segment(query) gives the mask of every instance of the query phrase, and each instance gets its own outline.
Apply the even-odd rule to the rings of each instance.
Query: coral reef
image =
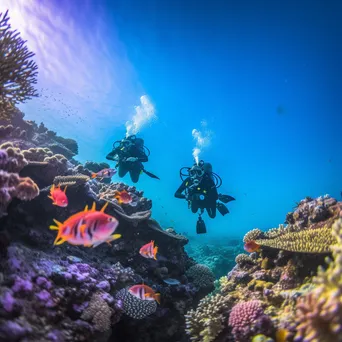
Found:
[[[317,199],[307,198],[300,202],[294,213],[287,213],[288,224],[263,232],[259,229],[252,230],[244,236],[244,243],[254,242],[258,247],[250,255],[242,254],[236,256],[236,264],[228,274],[215,283],[216,288],[214,294],[225,299],[227,304],[217,317],[223,323],[218,334],[209,338],[209,341],[270,341],[301,342],[342,341],[342,285],[342,217],[342,203],[326,195]],[[207,335],[201,333],[205,323],[212,316],[195,320],[195,312],[200,312],[200,306],[186,315],[188,333],[192,341],[206,341]],[[328,260],[328,269],[322,268]],[[211,294],[205,298],[210,301]]]
[[[1,172],[16,175],[10,177],[21,180],[16,189],[16,195],[25,201],[13,200],[7,208],[8,215],[0,218],[0,340],[50,341],[77,341],[112,340],[145,342],[150,341],[186,341],[184,314],[196,306],[200,299],[212,290],[214,277],[210,270],[202,266],[196,266],[201,271],[196,279],[191,277],[196,267],[191,269],[196,263],[183,251],[188,239],[175,231],[163,229],[151,216],[152,202],[143,196],[143,192],[122,183],[105,184],[89,177],[90,171],[82,165],[61,155],[55,155],[50,146],[57,137],[43,125],[24,124],[23,115],[17,118],[23,131],[31,127],[30,133],[17,137],[7,128],[6,137],[1,140],[1,152],[0,156]],[[106,212],[119,220],[118,232],[123,236],[110,246],[105,244],[93,249],[65,244],[54,247],[55,233],[48,228],[54,218],[62,221],[94,202],[99,208],[105,202],[109,202]],[[157,305],[155,301],[140,300],[129,293],[127,288],[142,282],[161,294],[161,304]],[[67,190],[68,206],[63,208],[53,206],[48,196],[52,184],[70,185]],[[160,253],[155,261],[140,257],[139,248],[151,240],[155,241]],[[127,205],[120,205],[111,195],[117,190],[129,191],[133,201]],[[175,285],[163,281],[169,278],[176,279]],[[37,192],[29,191],[24,186],[29,186]]]
[[[333,260],[328,260],[329,265],[327,270],[319,269],[318,275],[314,280],[315,288],[305,296],[298,299],[297,303],[296,320],[299,324],[297,327],[297,333],[295,337],[295,341],[308,341],[312,342],[317,341],[342,341],[342,220],[340,217],[333,226],[332,233],[338,242],[332,246]]]

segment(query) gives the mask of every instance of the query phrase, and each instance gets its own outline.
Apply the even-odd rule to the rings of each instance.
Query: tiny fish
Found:
[[[92,173],[91,177],[92,179],[97,178],[103,179],[104,178],[110,178],[116,174],[118,170],[110,168],[106,168],[96,173]]]
[[[170,278],[166,278],[168,279],[163,279],[164,282],[169,285],[176,285],[181,284],[179,283],[181,282],[176,279]]]
[[[246,251],[250,253],[255,252],[260,250],[260,245],[259,245],[254,241],[250,241],[244,244],[244,246],[245,251]]]
[[[60,186],[55,187],[53,184],[50,190],[50,195],[47,197],[53,200],[52,204],[61,207],[67,207],[68,205],[68,199],[66,195],[66,193],[67,185],[62,192]]]
[[[146,258],[151,258],[157,260],[156,255],[158,251],[158,247],[156,246],[154,246],[154,241],[150,241],[152,242],[148,243],[141,247],[139,252],[141,256],[145,257]]]
[[[155,293],[155,291],[151,288],[146,285],[142,284],[140,285],[135,285],[130,288],[129,289],[128,291],[133,295],[138,298],[142,300],[156,300],[159,305],[160,303],[160,293]]]
[[[71,216],[63,223],[54,220],[57,226],[50,226],[50,230],[58,230],[58,234],[54,242],[54,245],[59,245],[67,241],[69,243],[73,245],[82,245],[86,247],[95,247],[105,242],[109,243],[121,237],[121,234],[113,234],[115,231],[119,223],[117,219],[103,212],[109,203],[107,202],[100,211],[96,211],[96,206],[94,201],[92,208],[89,211],[87,205],[84,210]]]
[[[132,202],[132,198],[130,194],[125,190],[121,191],[117,191],[115,196],[114,197],[118,202],[120,204],[125,203],[123,204],[128,204]]]

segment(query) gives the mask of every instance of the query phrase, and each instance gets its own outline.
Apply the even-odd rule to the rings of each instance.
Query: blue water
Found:
[[[206,120],[208,130],[212,132],[209,144],[203,148],[200,158],[212,163],[214,169],[223,179],[222,191],[235,197],[237,201],[227,204],[231,214],[222,217],[219,213],[213,221],[204,215],[209,234],[199,238],[238,236],[255,227],[266,229],[282,224],[286,215],[301,198],[326,194],[340,198],[342,166],[341,104],[342,74],[342,1],[336,1],[183,1],[179,0],[151,1],[126,0],[114,1],[46,1],[2,0],[1,9],[10,8],[12,26],[19,29],[36,56],[40,72],[38,85],[42,96],[21,106],[28,119],[41,121],[61,135],[76,139],[80,144],[78,160],[104,161],[113,141],[126,135],[125,123],[134,116],[142,95],[148,96],[159,118],[142,128],[140,134],[151,151],[150,159],[145,168],[161,177],[160,182],[143,175],[138,185],[153,202],[153,216],[166,227],[173,226],[178,231],[193,234],[197,217],[188,210],[185,201],[172,197],[180,183],[179,168],[193,164],[192,150],[195,146],[192,129],[202,130],[201,121]],[[124,182],[131,183],[127,176]]]

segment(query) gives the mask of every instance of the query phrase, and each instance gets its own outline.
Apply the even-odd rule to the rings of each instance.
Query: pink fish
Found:
[[[157,260],[156,255],[158,251],[158,247],[156,246],[154,246],[154,241],[150,241],[152,242],[148,243],[141,247],[139,252],[141,256],[145,257],[146,258],[151,258]]]
[[[151,288],[146,285],[142,284],[140,285],[135,285],[130,288],[129,289],[128,291],[133,295],[138,298],[142,300],[156,300],[159,305],[160,303],[160,293],[155,293],[155,291]]]

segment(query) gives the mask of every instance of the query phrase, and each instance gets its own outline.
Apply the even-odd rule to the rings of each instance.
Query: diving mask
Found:
[[[189,171],[189,176],[192,178],[199,178],[203,177],[204,173],[203,169],[197,166],[193,166]]]

